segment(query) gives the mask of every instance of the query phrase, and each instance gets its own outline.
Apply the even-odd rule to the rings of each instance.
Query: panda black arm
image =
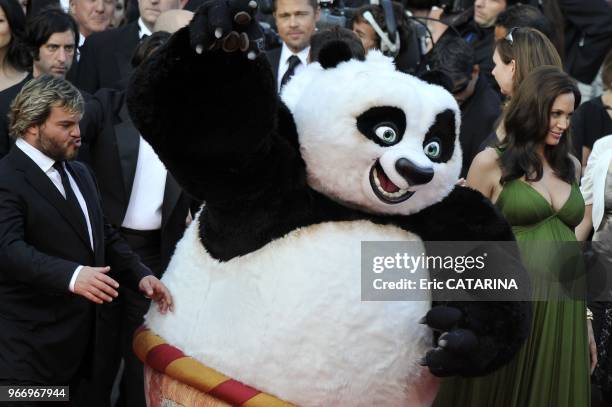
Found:
[[[196,14],[190,25],[176,32],[168,42],[144,61],[134,73],[128,90],[127,101],[131,117],[143,136],[153,147],[168,169],[190,194],[212,205],[239,201],[263,190],[271,177],[291,178],[297,174],[284,172],[291,160],[299,159],[299,155],[287,139],[279,136],[279,114],[289,114],[281,110],[270,65],[262,54],[252,61],[242,51],[227,52],[217,48],[209,50],[216,40],[205,46],[201,54],[195,52],[194,39],[205,37],[204,32],[210,29],[212,16],[220,7],[229,7],[225,1],[207,2]],[[292,122],[290,114],[281,121]]]
[[[436,376],[476,376],[490,373],[509,361],[527,338],[531,321],[531,305],[524,301],[488,301],[484,302],[434,301],[432,308],[422,321],[437,332],[438,347],[428,352],[423,361]],[[457,186],[447,198],[441,202],[407,218],[406,228],[419,234],[425,243],[436,241],[480,241],[489,255],[487,262],[493,265],[503,265],[503,270],[491,270],[497,274],[507,277],[515,277],[520,284],[528,284],[527,274],[521,262],[516,245],[512,244],[507,245],[495,244],[501,241],[514,241],[514,236],[510,227],[496,208],[477,191]],[[452,278],[461,278],[460,274],[453,274]],[[463,277],[468,278],[467,272]]]
[[[416,214],[410,216],[406,219],[409,229],[418,233],[424,241],[506,241],[515,240],[512,230],[499,211],[480,193],[469,188],[457,186],[444,200],[423,210]]]

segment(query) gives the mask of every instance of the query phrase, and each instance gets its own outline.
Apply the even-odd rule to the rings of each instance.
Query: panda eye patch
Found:
[[[440,143],[438,139],[434,139],[434,140],[430,142],[424,146],[424,153],[431,159],[436,159],[440,157],[441,153],[441,147]]]
[[[438,163],[447,162],[453,156],[454,150],[454,145],[456,137],[455,128],[455,115],[452,110],[448,109],[436,115],[434,122],[426,134],[422,144],[424,152],[431,161]],[[435,145],[439,146],[436,149]]]
[[[375,133],[378,137],[380,139],[384,142],[389,145],[394,144],[396,141],[398,136],[396,131],[393,127],[385,125],[381,125],[375,129]]]
[[[372,107],[361,114],[356,118],[358,130],[366,137],[382,147],[387,147],[399,143],[406,129],[406,116],[402,110],[396,107],[388,106]]]

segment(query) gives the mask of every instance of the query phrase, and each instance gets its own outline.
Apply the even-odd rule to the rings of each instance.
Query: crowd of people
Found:
[[[203,0],[18,0],[0,0],[0,319],[0,385],[71,385],[72,405],[145,406],[143,367],[132,351],[132,334],[141,325],[152,298],[165,310],[172,308],[172,296],[159,281],[181,236],[201,203],[186,195],[133,124],[126,105],[126,94],[131,72],[168,40],[173,32],[187,25]],[[379,49],[395,60],[397,70],[425,78],[437,75],[458,103],[462,116],[459,138],[463,154],[460,184],[479,191],[497,206],[512,226],[518,242],[591,240],[612,272],[612,2],[604,0],[462,0],[445,7],[431,0],[393,2],[393,23],[380,5],[350,2],[352,16],[346,28],[336,27],[316,31],[321,12],[317,0],[274,0],[269,15],[259,15],[278,34],[279,46],[265,50],[280,94],[286,84],[308,64],[318,61],[322,41],[346,41],[354,58],[363,59],[370,49]],[[445,379],[435,406],[612,406],[612,299],[588,304],[583,300],[535,303],[531,335],[518,355],[505,367],[485,377]],[[521,252],[528,269],[537,269],[546,258],[528,243]]]

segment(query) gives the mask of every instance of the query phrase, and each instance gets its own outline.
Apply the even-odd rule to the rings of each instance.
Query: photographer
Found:
[[[431,30],[434,44],[444,36],[453,35],[458,35],[471,45],[475,53],[476,62],[480,67],[481,73],[485,75],[493,86],[496,86],[491,73],[493,66],[492,58],[495,45],[494,36],[495,22],[500,13],[517,2],[514,0],[476,0],[473,7],[469,8],[463,12],[454,16],[448,17],[442,14],[442,9],[433,9],[429,17],[436,18],[440,18],[443,23],[435,23],[431,24]]]
[[[359,8],[355,13],[352,24],[352,29],[361,40],[366,51],[373,48],[380,49],[385,54],[393,57],[398,70],[407,73],[414,73],[421,57],[419,46],[413,28],[406,15],[403,6],[396,2],[392,2],[397,34],[394,39],[390,33],[383,8],[377,5],[366,5]]]

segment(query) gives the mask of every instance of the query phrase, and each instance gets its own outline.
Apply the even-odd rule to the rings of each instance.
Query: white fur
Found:
[[[431,405],[436,389],[429,386],[432,376],[416,362],[431,346],[431,332],[417,321],[430,309],[430,302],[362,302],[360,276],[361,241],[419,240],[416,236],[393,226],[380,226],[367,221],[324,223],[296,230],[256,251],[226,262],[219,262],[210,257],[198,238],[198,219],[186,231],[162,280],[174,294],[175,312],[161,316],[153,306],[146,316],[146,324],[173,345],[209,366],[235,379],[286,400],[304,406],[403,406],[418,407]],[[419,247],[414,254],[422,253]]]
[[[294,115],[301,148],[301,154],[306,163],[309,186],[335,199],[371,212],[386,214],[413,214],[441,200],[451,191],[460,173],[462,161],[459,139],[460,117],[459,109],[453,97],[441,87],[426,83],[412,76],[396,71],[391,60],[377,51],[369,51],[366,61],[353,60],[341,63],[336,68],[324,69],[317,63],[311,64],[298,74],[285,87],[281,97]],[[392,106],[402,109],[406,115],[407,125],[401,142],[391,147],[382,147],[363,136],[356,127],[356,118],[365,111],[375,106]],[[456,134],[454,153],[451,159],[444,163],[434,163],[424,154],[422,145],[425,135],[434,122],[436,114],[450,108],[455,114]],[[385,172],[396,185],[416,192],[410,199],[398,204],[383,203],[373,192],[369,180],[369,171],[380,157]],[[416,163],[434,168],[434,179],[425,185],[411,186],[395,171],[394,160],[400,157],[405,157]]]

